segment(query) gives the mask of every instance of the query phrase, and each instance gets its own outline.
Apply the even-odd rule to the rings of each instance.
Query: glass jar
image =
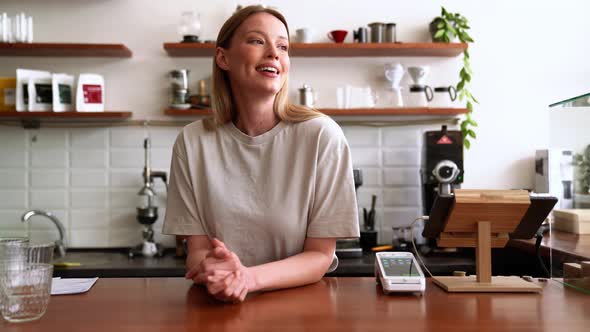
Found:
[[[200,42],[199,37],[201,31],[201,27],[200,16],[198,12],[192,11],[185,11],[181,13],[181,19],[179,23],[178,32],[182,38],[182,42],[185,43]]]

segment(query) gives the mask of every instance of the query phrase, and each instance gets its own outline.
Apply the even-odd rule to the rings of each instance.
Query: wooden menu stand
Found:
[[[509,233],[513,232],[519,224],[530,205],[529,194],[524,190],[476,190],[456,189],[454,195],[454,201],[451,206],[444,228],[437,239],[438,247],[476,247],[476,276],[464,277],[433,277],[433,281],[448,292],[541,292],[543,288],[539,286],[515,276],[507,277],[491,277],[491,248],[500,248],[505,246],[509,239]]]

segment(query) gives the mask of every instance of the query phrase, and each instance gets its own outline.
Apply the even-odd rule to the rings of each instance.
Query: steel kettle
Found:
[[[299,101],[301,105],[309,107],[314,107],[316,102],[317,96],[313,89],[308,84],[304,84],[302,88],[299,89]]]

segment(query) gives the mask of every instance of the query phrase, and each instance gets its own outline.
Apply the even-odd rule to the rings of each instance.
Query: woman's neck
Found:
[[[234,99],[237,110],[237,117],[234,121],[234,123],[238,129],[249,136],[254,137],[265,133],[269,131],[281,121],[275,114],[273,109],[274,97],[262,99],[256,98],[238,98],[240,97]]]

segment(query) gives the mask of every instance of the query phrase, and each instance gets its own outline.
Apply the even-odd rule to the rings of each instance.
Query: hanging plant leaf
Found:
[[[445,31],[441,29],[442,30],[439,30],[435,33],[434,38],[437,39],[441,38],[444,35]]]

